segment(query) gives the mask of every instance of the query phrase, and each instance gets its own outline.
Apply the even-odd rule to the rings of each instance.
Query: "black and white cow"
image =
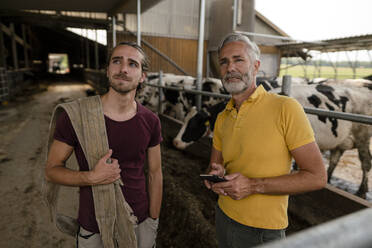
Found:
[[[190,93],[169,89],[163,89],[163,95],[161,101],[162,108],[160,113],[168,115],[177,119],[183,121],[186,115],[195,104],[195,95]],[[162,78],[162,86],[167,86],[176,87],[180,89],[189,89],[196,90],[196,78],[189,76],[183,76],[165,73]],[[159,95],[159,91],[156,87],[146,86],[137,94],[137,100],[147,107],[154,111],[158,111]],[[205,91],[217,93],[225,93],[221,82],[219,79],[211,78],[203,78],[202,83],[202,90]],[[203,107],[208,107],[218,103],[218,99],[207,96],[202,96],[202,103]],[[148,73],[147,82],[153,84],[158,84],[159,80],[159,73]]]
[[[161,100],[162,106],[160,113],[168,115],[177,119],[183,121],[186,115],[191,110],[191,106],[195,106],[195,95],[193,94],[170,89],[163,89],[164,93]],[[162,79],[162,86],[169,86],[176,87],[180,89],[196,89],[196,78],[189,76],[177,75],[168,73],[164,73]],[[158,111],[159,96],[159,92],[158,88],[147,86],[137,93],[137,100],[149,108],[154,111]],[[220,79],[212,78],[203,78],[202,83],[202,91],[224,94],[227,94],[223,87]],[[276,89],[281,87],[281,78],[264,78],[257,78],[256,85],[262,85],[268,91]],[[219,102],[221,100],[207,96],[202,96],[202,107],[207,108]],[[159,80],[159,73],[148,73],[147,82],[153,84],[158,84]],[[308,84],[305,78],[294,78],[292,80],[293,84]]]
[[[331,153],[328,172],[329,181],[335,168],[341,156],[345,150],[350,149],[357,148],[363,171],[363,179],[357,194],[364,197],[368,189],[368,183],[367,174],[371,167],[371,155],[369,150],[370,138],[372,135],[372,126],[328,117],[324,117],[313,115],[307,115],[310,121],[314,131],[319,148],[323,151],[330,150]],[[321,85],[292,85],[292,97],[296,98],[304,107],[312,107],[336,111],[368,115],[372,115],[372,92],[365,87],[344,87],[333,84]],[[211,132],[213,128],[206,128],[206,123],[214,123],[213,118],[218,115],[215,112],[222,108],[221,104],[218,108],[206,108],[198,112],[194,110],[189,113],[186,118],[185,123],[175,138],[173,142],[176,147],[180,149],[184,149],[189,145]],[[273,92],[279,93],[280,91],[277,87]]]
[[[184,124],[180,130],[177,135],[173,140],[173,143],[175,147],[182,150],[196,141],[205,136],[212,134],[215,122],[219,113],[226,107],[227,101],[223,101],[211,106],[203,108],[199,111],[197,111],[196,106],[192,107],[191,111],[187,114],[184,120]]]
[[[257,85],[261,85],[268,91],[283,87],[282,86],[282,77],[264,78],[266,77],[257,77],[256,79],[256,83]],[[309,80],[305,78],[299,77],[292,77],[291,80],[291,85],[305,85],[310,84]]]
[[[329,79],[319,82],[319,84],[328,85],[337,85],[346,87],[350,87],[365,88],[371,90],[372,90],[372,82],[371,80],[363,79],[346,79],[338,80],[332,79]]]

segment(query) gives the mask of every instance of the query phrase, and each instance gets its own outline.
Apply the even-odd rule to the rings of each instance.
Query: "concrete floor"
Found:
[[[79,83],[59,83],[48,86],[48,90],[31,96],[23,96],[16,101],[0,108],[0,195],[1,199],[0,208],[0,247],[22,248],[27,247],[74,247],[75,240],[70,237],[59,232],[50,221],[48,211],[41,197],[41,192],[46,154],[45,149],[51,113],[55,105],[69,98],[76,98],[85,96],[85,91],[90,86]],[[62,198],[60,202],[60,209],[76,209],[76,201],[64,200],[67,191],[73,188],[67,188],[62,191]]]

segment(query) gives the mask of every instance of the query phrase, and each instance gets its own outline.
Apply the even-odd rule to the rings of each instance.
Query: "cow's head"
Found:
[[[173,141],[174,146],[179,149],[185,149],[185,148],[201,138],[207,135],[210,129],[209,128],[210,123],[209,122],[209,117],[210,117],[209,113],[204,110],[198,111],[197,112],[196,107],[192,107],[190,112],[186,116],[182,127]]]
[[[219,113],[226,107],[227,101],[223,101],[207,108],[204,108],[198,112],[195,107],[192,107],[191,111],[186,115],[185,119],[184,124],[177,135],[173,141],[174,146],[179,149],[185,149],[185,148],[201,138],[210,134],[212,134],[214,127],[215,122]]]

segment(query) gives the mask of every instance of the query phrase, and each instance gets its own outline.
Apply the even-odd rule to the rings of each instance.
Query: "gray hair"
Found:
[[[231,33],[226,36],[225,36],[220,45],[218,48],[218,57],[220,54],[221,50],[226,44],[237,41],[245,43],[247,46],[248,54],[251,60],[254,61],[259,61],[260,55],[260,51],[257,45],[253,42],[246,36],[242,34],[236,33]]]

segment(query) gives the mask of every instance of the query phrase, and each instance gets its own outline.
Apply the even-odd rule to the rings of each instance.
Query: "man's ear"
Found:
[[[140,83],[144,83],[146,79],[147,75],[147,73],[146,72],[142,72],[142,77],[141,75]]]
[[[255,70],[258,72],[260,65],[260,61],[258,60],[256,60],[254,66],[255,66]]]
[[[257,74],[259,70],[260,65],[260,61],[258,60],[256,60],[254,64],[254,75],[258,75]]]

